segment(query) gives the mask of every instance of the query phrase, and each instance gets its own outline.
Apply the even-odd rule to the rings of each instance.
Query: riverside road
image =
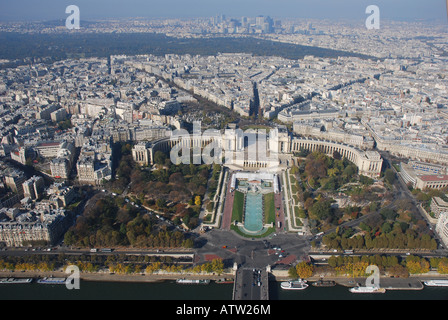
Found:
[[[287,233],[272,234],[264,239],[243,238],[232,231],[213,229],[195,239],[196,248],[183,250],[169,249],[161,251],[145,249],[123,249],[117,248],[108,253],[99,251],[92,254],[88,249],[80,249],[65,247],[56,247],[49,252],[45,249],[33,251],[29,248],[9,248],[0,252],[0,256],[21,256],[39,254],[57,255],[62,253],[68,255],[117,255],[121,254],[128,255],[160,255],[184,257],[188,260],[195,263],[210,260],[214,258],[222,258],[227,267],[232,267],[235,262],[239,267],[243,266],[249,268],[264,268],[269,265],[279,264],[290,265],[311,256],[319,260],[319,255],[323,258],[333,255],[338,255],[342,252],[312,250],[310,243],[310,237],[298,236],[297,234]],[[425,257],[443,257],[448,255],[448,251],[444,248],[433,251],[421,250],[357,250],[355,254],[371,255],[382,254],[397,255],[403,257],[413,254]]]
[[[206,259],[207,256],[217,255],[226,262],[236,263],[240,266],[244,265],[244,267],[251,268],[264,268],[284,260],[286,262],[294,262],[303,258],[310,249],[309,242],[296,234],[274,234],[263,240],[259,239],[244,238],[237,235],[233,231],[217,230],[212,230],[203,235],[199,239],[199,248],[196,249],[196,254],[202,259]]]

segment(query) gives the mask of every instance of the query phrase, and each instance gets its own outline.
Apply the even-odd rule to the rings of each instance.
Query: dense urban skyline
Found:
[[[1,1],[0,21],[48,20],[65,18],[65,8],[72,4],[79,6],[84,19],[120,18],[127,17],[143,17],[154,18],[158,17],[175,18],[185,18],[209,16],[220,14],[225,14],[229,16],[246,16],[267,15],[282,18],[343,19],[357,20],[365,17],[365,8],[372,4],[379,6],[383,18],[397,20],[423,20],[446,21],[446,3],[440,0],[420,1],[406,1],[402,0],[388,1],[384,0],[370,1],[365,0],[359,1],[351,0],[337,1],[322,0],[316,1],[300,1],[288,0],[272,1],[268,0],[256,1],[252,0],[238,1],[233,0],[225,1],[212,1],[200,0],[182,1],[178,0],[158,1],[149,1],[135,0],[124,2],[115,0],[111,1],[97,1],[93,2],[84,0],[72,1],[65,1],[46,0],[40,1],[22,0],[18,1]]]

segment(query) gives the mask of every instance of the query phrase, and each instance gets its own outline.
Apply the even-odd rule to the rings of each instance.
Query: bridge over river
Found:
[[[269,288],[268,273],[266,269],[250,268],[241,268],[237,270],[234,283],[233,294],[233,300],[269,300]]]

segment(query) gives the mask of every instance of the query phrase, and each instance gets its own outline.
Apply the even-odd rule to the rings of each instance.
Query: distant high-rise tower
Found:
[[[265,22],[265,17],[263,16],[257,16],[256,19],[256,25],[260,27],[262,27]]]
[[[217,26],[226,21],[226,19],[225,15],[216,15],[216,16],[212,18],[212,22],[214,26]]]

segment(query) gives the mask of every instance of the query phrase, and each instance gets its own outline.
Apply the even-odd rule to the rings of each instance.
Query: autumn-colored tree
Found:
[[[363,261],[359,261],[353,264],[353,273],[354,277],[360,276],[364,274],[366,274],[366,270],[368,266],[368,263]]]
[[[300,262],[300,263],[296,265],[296,269],[298,277],[303,278],[308,278],[312,276],[313,274],[314,269],[313,265],[309,264],[305,262]]]
[[[335,268],[340,274],[344,274],[352,277],[356,277],[365,276],[366,274],[366,268],[368,267],[369,263],[366,261],[358,261],[354,262],[350,260],[343,263],[338,263],[338,267]]]
[[[322,159],[318,159],[310,158],[309,160],[308,158],[305,167],[305,172],[307,176],[307,177],[318,178],[322,178],[326,176],[327,174],[327,169],[323,160]]]
[[[145,270],[146,273],[151,274],[161,269],[162,264],[159,262],[155,262],[148,265]]]
[[[211,263],[211,267],[212,271],[218,274],[220,274],[222,273],[224,269],[224,265],[222,259],[213,259]]]
[[[448,261],[442,261],[444,260],[440,261],[438,265],[437,270],[440,274],[448,274]]]
[[[410,274],[416,274],[425,273],[429,272],[430,267],[429,262],[425,259],[416,260],[418,259],[414,260],[407,261],[406,266]]]
[[[420,263],[416,261],[408,261],[406,264],[406,268],[407,268],[410,274],[413,274],[422,273],[420,272],[421,268]]]

